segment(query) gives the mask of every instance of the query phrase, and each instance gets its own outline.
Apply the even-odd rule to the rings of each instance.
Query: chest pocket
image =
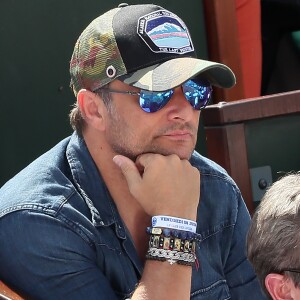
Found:
[[[114,233],[114,229],[105,227],[107,228],[98,228],[99,237],[98,241],[96,245],[97,257],[97,264],[102,271],[104,275],[109,281],[111,286],[117,295],[122,299],[129,297],[131,292],[135,289],[136,285],[139,281],[137,272],[132,263],[122,248],[121,241]]]
[[[228,286],[226,283],[226,280],[220,280],[207,287],[196,290],[191,293],[191,299],[194,300],[224,300],[231,299]]]

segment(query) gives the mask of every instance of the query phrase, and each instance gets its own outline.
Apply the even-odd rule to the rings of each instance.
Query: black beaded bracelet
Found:
[[[187,231],[183,231],[179,230],[166,228],[154,227],[147,227],[146,231],[148,234],[157,235],[162,235],[166,237],[170,237],[179,238],[185,240],[190,240],[201,241],[202,238],[200,234]]]

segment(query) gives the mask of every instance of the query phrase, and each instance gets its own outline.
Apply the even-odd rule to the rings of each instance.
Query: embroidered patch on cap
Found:
[[[138,34],[152,51],[156,53],[175,53],[182,54],[194,51],[193,45],[187,28],[183,21],[174,14],[166,10],[159,10],[139,18],[137,32]]]

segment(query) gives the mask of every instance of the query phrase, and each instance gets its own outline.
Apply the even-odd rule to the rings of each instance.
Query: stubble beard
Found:
[[[137,141],[137,139],[133,133],[129,132],[129,130],[121,131],[114,130],[114,132],[110,132],[110,145],[112,149],[115,153],[123,155],[129,158],[134,161],[135,161],[138,156],[142,154],[149,153],[160,154],[166,156],[173,154],[177,154],[181,159],[190,159],[191,156],[194,150],[192,146],[188,153],[182,154],[178,151],[176,151],[176,145],[171,149],[160,145],[159,142],[156,142],[158,138],[154,137],[149,137],[145,138],[141,141]],[[180,145],[178,145],[179,150]]]
[[[179,153],[176,153],[175,146],[171,149],[160,145],[158,139],[167,132],[171,130],[182,129],[180,130],[189,129],[195,135],[197,134],[197,130],[190,125],[179,125],[175,124],[172,126],[168,126],[168,128],[163,128],[158,131],[155,136],[149,137],[143,137],[138,140],[137,138],[124,119],[125,118],[120,117],[118,113],[116,111],[111,112],[110,117],[109,127],[107,133],[107,139],[113,152],[119,154],[123,155],[129,158],[134,161],[139,155],[147,153],[151,153],[160,154],[166,156],[173,154],[177,154],[181,159],[189,159],[193,152],[195,147],[196,141],[189,151],[183,155]],[[178,146],[180,148],[180,141]]]

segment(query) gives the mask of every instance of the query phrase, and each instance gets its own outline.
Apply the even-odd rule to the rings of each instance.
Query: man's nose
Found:
[[[187,99],[186,99],[182,90],[182,86],[175,88],[174,93],[172,97],[165,107],[168,111],[168,114],[170,118],[174,119],[174,118],[183,120],[188,121],[193,117],[194,113],[194,109]]]

